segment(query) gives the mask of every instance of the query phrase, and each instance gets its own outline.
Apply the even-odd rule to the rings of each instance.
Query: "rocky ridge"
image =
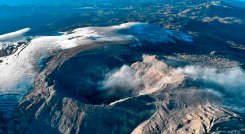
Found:
[[[11,130],[24,133],[62,133],[66,134],[73,133],[132,133],[136,134],[143,133],[224,133],[243,133],[245,128],[244,123],[244,119],[238,114],[233,112],[222,105],[222,99],[211,93],[194,86],[185,86],[187,81],[184,75],[175,75],[171,74],[171,67],[156,58],[156,56],[150,56],[144,55],[143,60],[132,64],[131,66],[135,71],[135,75],[143,80],[143,86],[142,95],[138,95],[114,102],[108,105],[98,105],[86,104],[73,98],[69,98],[55,90],[53,85],[48,85],[45,79],[46,75],[43,75],[51,70],[45,69],[38,77],[35,82],[35,87],[23,100],[20,105],[20,113],[25,115],[15,120],[19,122],[16,128]],[[61,55],[60,59],[64,60]],[[167,79],[171,81],[166,81]]]

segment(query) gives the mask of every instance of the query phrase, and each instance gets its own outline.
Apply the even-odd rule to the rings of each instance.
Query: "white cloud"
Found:
[[[13,32],[1,35],[0,36],[0,41],[10,40],[21,37],[22,36],[26,33],[32,29],[29,28],[26,28]]]
[[[140,79],[135,77],[135,71],[130,67],[126,65],[123,65],[121,68],[115,71],[111,72],[108,75],[107,73],[106,79],[102,82],[103,86],[103,88],[108,89],[108,88],[111,89],[118,88],[122,90],[135,90],[140,87],[141,81]]]
[[[197,81],[201,81],[208,85],[205,86],[209,86],[209,84],[213,85],[213,84],[218,86],[219,87],[223,88],[221,89],[217,88],[217,90],[214,86],[213,90],[218,91],[225,95],[230,97],[232,96],[233,97],[242,103],[243,102],[245,101],[245,100],[240,100],[238,99],[243,99],[245,96],[245,71],[238,67],[222,69],[213,68],[197,66],[187,66],[183,68],[177,68],[175,71],[178,73],[183,73],[185,74],[192,79]]]

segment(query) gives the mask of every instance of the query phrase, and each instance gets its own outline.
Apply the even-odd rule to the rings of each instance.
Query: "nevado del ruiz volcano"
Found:
[[[113,133],[120,134],[190,134],[219,134],[223,133],[238,134],[245,134],[245,73],[244,69],[245,57],[244,21],[245,19],[243,1],[214,0],[154,1],[85,1],[81,0],[71,1],[66,0],[59,3],[54,1],[46,2],[19,1],[15,3],[1,2],[0,27],[0,134],[109,134]]]

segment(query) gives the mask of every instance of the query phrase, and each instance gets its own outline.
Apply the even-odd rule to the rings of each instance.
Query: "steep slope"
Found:
[[[222,99],[210,92],[191,86],[186,86],[187,82],[183,74],[178,75],[170,73],[173,68],[171,68],[161,61],[157,60],[155,56],[144,56],[142,62],[133,63],[131,67],[135,72],[135,76],[143,80],[141,92],[145,95],[138,95],[120,100],[107,105],[97,105],[87,104],[73,98],[66,97],[66,94],[62,94],[56,89],[54,85],[49,85],[45,80],[47,75],[43,74],[50,72],[48,70],[44,71],[36,80],[36,84],[35,89],[28,94],[21,103],[21,113],[25,116],[19,116],[19,123],[16,131],[27,133],[33,132],[38,133],[124,133],[205,133],[222,133],[220,132],[240,133],[244,131],[244,121],[240,115],[233,112],[223,106]],[[163,82],[167,80],[166,77],[171,81]]]
[[[162,29],[158,27],[143,23],[128,23],[117,26],[107,27],[96,27],[82,28],[67,32],[60,36],[50,36],[35,38],[16,56],[17,62],[9,61],[9,64],[0,64],[0,67],[7,69],[0,81],[9,91],[16,92],[15,83],[17,86],[22,78],[28,78],[26,84],[33,87],[22,100],[12,120],[2,127],[3,133],[35,133],[39,134],[48,133],[62,133],[66,134],[79,133],[178,133],[220,133],[224,132],[233,133],[243,133],[245,128],[244,123],[244,117],[242,112],[236,109],[243,106],[225,96],[220,95],[224,88],[211,84],[212,89],[205,88],[204,82],[195,79],[195,71],[193,76],[183,67],[173,67],[161,60],[163,52],[174,52],[183,51],[186,46],[191,47],[192,43],[192,38],[185,34]],[[11,78],[13,83],[4,83]],[[10,76],[11,72],[15,72],[12,78]],[[207,65],[213,62],[205,61]],[[151,56],[148,54],[159,54]],[[234,106],[229,104],[233,102]]]

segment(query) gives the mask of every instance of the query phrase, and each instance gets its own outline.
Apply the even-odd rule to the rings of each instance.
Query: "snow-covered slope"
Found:
[[[122,24],[118,26],[104,27],[89,27],[76,29],[70,32],[67,32],[60,36],[49,36],[37,37],[32,40],[28,43],[19,48],[15,53],[6,57],[2,59],[2,63],[0,63],[0,71],[1,69],[0,78],[0,94],[18,93],[22,92],[26,93],[27,89],[32,86],[35,77],[43,66],[45,59],[59,51],[76,47],[82,45],[87,45],[95,43],[109,42],[113,41],[118,43],[127,41],[136,43],[128,43],[130,45],[141,44],[139,40],[146,40],[153,43],[166,43],[170,42],[173,43],[177,40],[191,42],[191,38],[187,35],[180,33],[176,33],[169,30],[165,30],[155,26],[143,23],[133,22],[135,23],[130,23]],[[28,31],[30,29],[26,29],[15,32],[7,34],[0,36],[3,39],[5,39],[19,36]]]

